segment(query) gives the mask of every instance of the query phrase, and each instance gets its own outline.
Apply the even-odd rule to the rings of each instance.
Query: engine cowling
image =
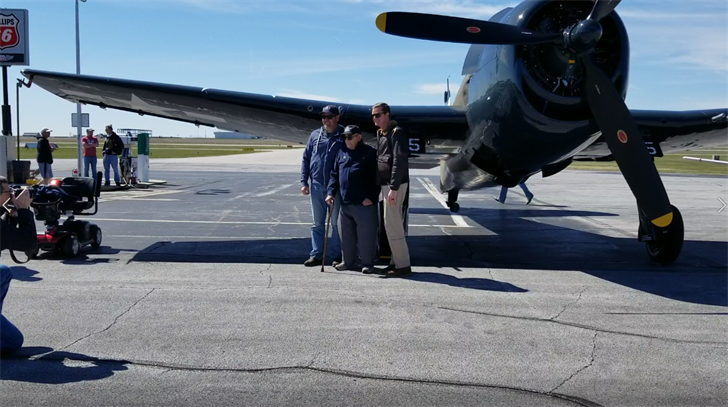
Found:
[[[523,92],[530,104],[537,110],[546,116],[557,120],[576,121],[589,119],[592,115],[588,105],[582,96],[584,76],[584,68],[576,53],[567,46],[548,43],[534,45],[516,46],[516,65],[520,66]],[[629,43],[625,26],[615,11],[600,21],[603,31],[601,38],[589,55],[598,67],[602,69],[612,81],[622,97],[626,97],[629,61]],[[593,7],[593,1],[549,1],[524,13],[520,25],[534,31],[548,33],[558,33],[567,32],[588,16]]]

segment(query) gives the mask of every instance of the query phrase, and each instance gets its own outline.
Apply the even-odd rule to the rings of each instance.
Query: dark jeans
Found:
[[[18,349],[22,346],[24,339],[23,335],[14,324],[13,324],[2,315],[2,306],[12,278],[12,272],[10,268],[4,265],[0,265],[0,353],[9,353]]]

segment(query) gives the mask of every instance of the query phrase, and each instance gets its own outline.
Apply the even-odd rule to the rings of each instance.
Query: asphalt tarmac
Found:
[[[671,199],[685,218],[685,244],[680,258],[670,267],[650,264],[643,244],[636,241],[637,218],[634,199],[620,174],[567,171],[547,179],[534,178],[527,183],[536,197],[529,206],[519,188],[512,189],[505,204],[495,202],[493,189],[461,193],[461,212],[451,215],[437,190],[437,170],[413,171],[408,239],[414,274],[401,280],[302,266],[310,249],[310,205],[298,187],[299,150],[218,158],[152,161],[152,178],[168,181],[164,186],[103,193],[98,215],[87,218],[101,226],[105,237],[99,250],[86,249],[78,259],[67,259],[52,253],[13,269],[15,277],[1,312],[25,333],[25,346],[16,356],[0,360],[0,405],[175,405],[375,405],[380,406],[527,405],[642,406],[725,405],[728,395],[728,210],[719,211],[728,194],[726,177],[662,176]],[[73,166],[61,160],[53,169],[59,174]]]

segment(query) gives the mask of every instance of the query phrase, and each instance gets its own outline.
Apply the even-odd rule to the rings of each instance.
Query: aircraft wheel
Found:
[[[101,229],[97,226],[93,225],[91,228],[91,232],[92,240],[91,247],[94,249],[98,249],[100,246],[102,242],[103,235]]]
[[[460,208],[460,205],[456,202],[452,203],[448,203],[448,206],[451,212],[458,212]]]
[[[78,239],[75,234],[71,234],[63,240],[62,248],[62,252],[68,257],[76,257],[80,250],[80,244]]]
[[[671,205],[673,210],[674,217],[672,222],[668,227],[664,228],[654,227],[655,235],[652,241],[646,241],[646,250],[651,260],[657,263],[665,265],[671,264],[676,260],[680,253],[683,245],[684,237],[684,226],[681,214],[677,208]]]

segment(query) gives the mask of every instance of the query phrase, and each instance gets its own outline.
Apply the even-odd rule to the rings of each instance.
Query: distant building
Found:
[[[235,132],[214,132],[215,138],[220,139],[262,139],[263,137]]]

